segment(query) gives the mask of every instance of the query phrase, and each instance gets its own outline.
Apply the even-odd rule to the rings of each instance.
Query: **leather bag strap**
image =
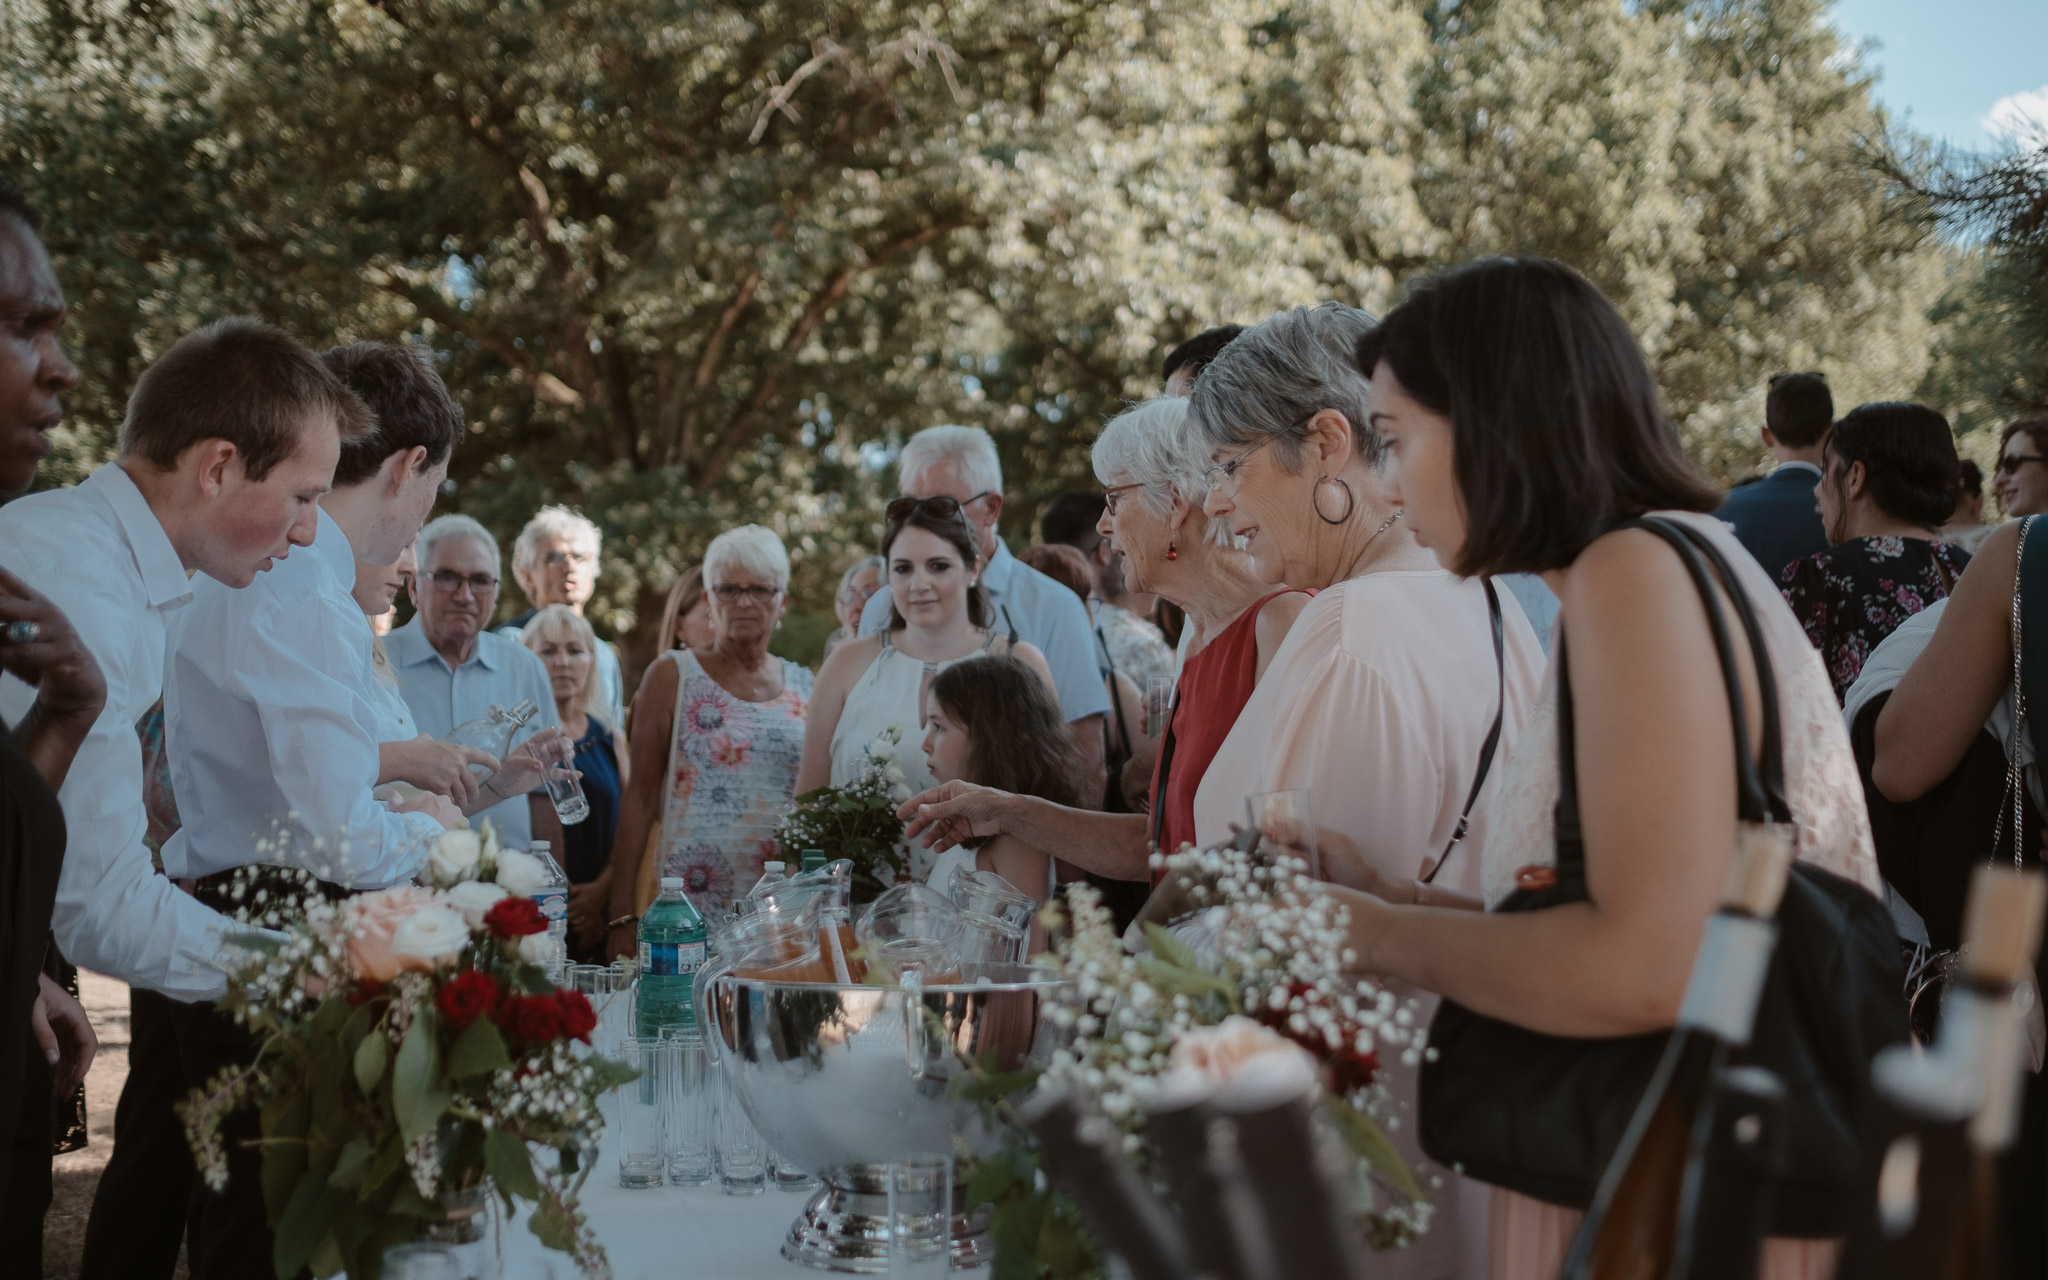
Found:
[[[1492,644],[1496,661],[1497,693],[1495,718],[1483,743],[1476,772],[1453,833],[1440,856],[1421,879],[1422,884],[1432,883],[1451,854],[1468,832],[1470,816],[1489,774],[1498,747],[1504,724],[1505,694],[1504,622],[1495,582],[1490,577],[1483,580],[1490,618]]]

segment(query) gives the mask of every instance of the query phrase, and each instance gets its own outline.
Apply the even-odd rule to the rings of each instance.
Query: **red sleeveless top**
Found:
[[[1265,604],[1280,595],[1304,588],[1282,588],[1260,598],[1183,666],[1176,687],[1172,711],[1150,789],[1156,813],[1152,825],[1158,849],[1169,854],[1195,839],[1194,798],[1203,776],[1255,688],[1258,661],[1256,621]]]

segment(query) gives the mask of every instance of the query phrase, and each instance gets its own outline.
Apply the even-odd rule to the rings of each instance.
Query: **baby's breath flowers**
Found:
[[[596,1017],[581,993],[555,989],[543,965],[554,957],[540,910],[523,892],[521,854],[498,850],[494,833],[447,832],[431,853],[427,873],[437,888],[404,885],[343,898],[314,873],[289,868],[323,861],[293,856],[281,837],[258,846],[264,863],[237,873],[226,898],[248,931],[228,939],[229,986],[221,1007],[248,1028],[260,1047],[253,1064],[224,1071],[180,1108],[196,1164],[216,1190],[229,1178],[228,1120],[245,1107],[261,1108],[264,1194],[283,1269],[334,1262],[353,1276],[371,1273],[384,1245],[431,1227],[448,1195],[491,1184],[503,1198],[533,1201],[532,1229],[548,1246],[574,1253],[587,1274],[607,1275],[604,1255],[576,1211],[575,1198],[603,1129],[596,1098],[633,1073],[586,1050]],[[556,1160],[536,1162],[535,1147],[554,1148]],[[319,1212],[285,1210],[310,1198]]]

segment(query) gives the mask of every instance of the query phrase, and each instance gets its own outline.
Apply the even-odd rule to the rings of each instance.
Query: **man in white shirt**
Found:
[[[59,791],[69,836],[51,925],[55,941],[72,962],[127,981],[143,1000],[158,992],[178,1000],[210,1000],[226,987],[217,965],[223,919],[154,871],[146,845],[141,746],[134,726],[161,695],[167,616],[191,600],[188,574],[197,569],[237,588],[314,537],[319,499],[330,483],[340,444],[340,418],[350,400],[312,354],[280,331],[250,320],[232,318],[206,327],[173,344],[136,382],[120,432],[120,456],[74,489],[31,494],[0,509],[0,562],[54,601],[69,618],[106,677],[107,699]],[[0,716],[20,717],[36,692],[8,676],[0,679]]]
[[[422,529],[416,546],[419,569],[408,590],[417,611],[413,619],[384,638],[386,651],[420,732],[441,740],[457,726],[488,715],[493,704],[509,710],[530,699],[538,710],[509,744],[516,748],[544,729],[560,725],[545,665],[524,644],[487,629],[500,587],[500,554],[494,537],[471,517],[445,514]],[[546,840],[558,860],[563,850],[561,825],[544,790],[507,797],[471,817],[472,826],[490,821],[504,844],[524,849],[532,840]]]
[[[1100,807],[1104,797],[1105,761],[1102,721],[1110,704],[1095,656],[1095,644],[1085,605],[1073,591],[1015,559],[995,532],[1003,502],[1000,462],[992,439],[980,428],[946,425],[919,431],[905,446],[898,462],[902,495],[920,499],[941,496],[954,498],[976,536],[983,559],[980,581],[988,594],[994,615],[993,630],[1011,631],[1041,651],[1052,673],[1062,707],[1083,757],[1084,795],[1091,807]],[[884,589],[871,598],[861,616],[860,635],[879,635],[888,625],[892,596]]]
[[[359,344],[327,353],[321,363],[351,395],[333,488],[322,498],[313,542],[242,591],[197,575],[191,603],[171,619],[165,684],[166,752],[181,825],[161,849],[166,874],[195,880],[199,898],[217,902],[234,870],[256,861],[255,844],[275,830],[284,838],[284,859],[343,889],[370,890],[413,878],[436,835],[459,823],[457,807],[440,794],[388,805],[374,794],[380,770],[369,624],[352,597],[356,560],[391,564],[418,533],[443,479],[463,419],[436,375],[413,352],[381,344]],[[265,1275],[273,1253],[260,1184],[260,1157],[230,1141],[228,1186],[221,1195],[199,1195],[189,1225],[192,1275],[205,1278]],[[187,1005],[170,1011],[177,1058],[135,1067],[183,1074],[188,1089],[253,1058],[257,1046],[244,1030],[208,1005]],[[147,1172],[121,1150],[121,1133],[89,1227],[95,1272],[120,1252],[105,1238]],[[257,1133],[253,1116],[241,1118],[250,1137]],[[147,1121],[131,1113],[134,1131]]]

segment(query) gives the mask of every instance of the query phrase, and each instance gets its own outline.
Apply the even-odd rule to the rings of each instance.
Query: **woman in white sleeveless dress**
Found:
[[[898,499],[889,505],[881,548],[892,605],[889,628],[884,634],[848,641],[836,647],[819,672],[809,709],[797,794],[825,785],[844,785],[857,775],[868,747],[893,728],[905,784],[913,794],[936,784],[919,744],[924,736],[923,698],[932,676],[949,664],[982,652],[1011,653],[1052,682],[1040,651],[1006,633],[991,631],[988,601],[978,582],[980,566],[974,539],[955,499]],[[932,854],[920,845],[907,848],[911,874],[921,881],[929,873]]]

